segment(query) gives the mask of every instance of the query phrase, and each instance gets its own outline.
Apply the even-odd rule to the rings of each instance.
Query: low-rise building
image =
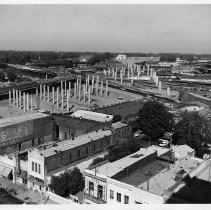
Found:
[[[153,146],[146,148],[142,148],[137,152],[112,163],[108,162],[98,167],[87,169],[85,171],[85,203],[90,204],[135,204],[133,203],[142,204],[161,204],[166,202],[172,194],[172,193],[177,191],[178,188],[186,177],[191,175],[194,171],[198,169],[201,171],[204,169],[203,160],[195,158],[187,152],[185,156],[186,157],[178,158],[173,154],[178,152],[171,149],[156,147],[158,146]]]
[[[52,140],[53,136],[53,125],[51,117],[49,115],[37,112],[16,117],[10,118],[1,119],[0,122],[0,154],[7,154],[20,151],[31,147],[36,145],[40,145],[41,144]]]

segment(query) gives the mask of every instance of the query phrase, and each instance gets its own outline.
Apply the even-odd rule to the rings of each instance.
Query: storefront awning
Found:
[[[8,178],[8,177],[12,171],[12,169],[10,168],[0,164],[0,175],[4,177]]]

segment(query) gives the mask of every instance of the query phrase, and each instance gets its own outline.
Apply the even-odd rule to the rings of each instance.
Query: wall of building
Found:
[[[52,121],[50,116],[47,116],[47,117],[30,120],[12,125],[5,126],[0,128],[0,154],[9,153],[7,154],[17,151],[25,149],[32,147],[33,143],[38,144],[38,138],[40,142],[40,143],[50,141],[52,140],[53,128],[53,126]]]
[[[73,148],[69,150],[61,152],[52,156],[50,156],[45,158],[45,163],[48,172],[59,168],[77,161],[84,158],[92,155],[93,154],[101,152],[105,150],[110,146],[112,141],[111,140],[112,136],[108,136],[110,137],[105,137],[101,139],[97,140],[96,140],[93,142],[88,143],[75,148]],[[80,152],[80,157],[79,154],[79,150]],[[116,142],[115,140],[114,143]]]
[[[103,123],[90,120],[76,118],[68,116],[66,116],[58,114],[53,114],[55,115],[52,115],[54,123],[54,128],[55,126],[54,133],[55,131],[54,135],[59,137],[60,140],[63,140],[72,138],[72,136],[76,137],[96,130],[104,128],[105,126],[109,126],[111,123],[112,122]],[[55,133],[57,132],[56,129],[57,125],[59,128],[59,134]],[[66,136],[67,138],[64,137]],[[65,133],[66,131],[66,135]]]

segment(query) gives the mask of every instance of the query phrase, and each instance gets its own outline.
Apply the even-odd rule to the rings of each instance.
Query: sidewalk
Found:
[[[12,189],[11,195],[20,200],[21,200],[26,203],[39,204],[44,204],[46,200],[46,197],[45,197],[42,192],[42,196],[38,191],[36,191],[29,189],[24,185],[16,183],[15,184],[10,181],[7,180],[0,177],[0,187],[6,187],[8,191],[11,191]],[[48,199],[46,203],[49,204],[53,204],[56,203]]]

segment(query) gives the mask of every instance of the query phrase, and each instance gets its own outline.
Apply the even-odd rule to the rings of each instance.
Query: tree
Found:
[[[112,123],[115,123],[121,121],[121,115],[119,113],[118,115],[114,115],[112,121]]]
[[[205,144],[209,143],[211,140],[211,130],[210,122],[204,117],[200,115],[196,112],[192,112],[190,113],[186,112],[182,114],[181,119],[177,124],[175,124],[174,130],[173,139],[172,143],[181,145],[182,144],[186,144],[193,148],[193,149],[198,150]]]
[[[6,69],[7,76],[10,82],[11,81],[15,81],[17,78],[17,73],[16,75],[13,71],[15,70],[13,69]]]
[[[157,140],[162,137],[165,132],[171,132],[174,124],[173,114],[169,113],[166,107],[162,104],[158,102],[154,101],[149,101],[144,104],[143,108],[139,110],[139,121],[138,119],[139,128],[146,136],[153,140]]]
[[[79,169],[76,167],[75,166],[72,170],[68,170],[58,176],[52,176],[51,178],[51,182],[49,185],[50,189],[56,194],[60,196],[65,197],[69,195],[69,193],[73,195],[83,190],[85,185],[83,176]]]
[[[0,71],[0,82],[6,81],[5,80],[5,76],[4,72]]]

